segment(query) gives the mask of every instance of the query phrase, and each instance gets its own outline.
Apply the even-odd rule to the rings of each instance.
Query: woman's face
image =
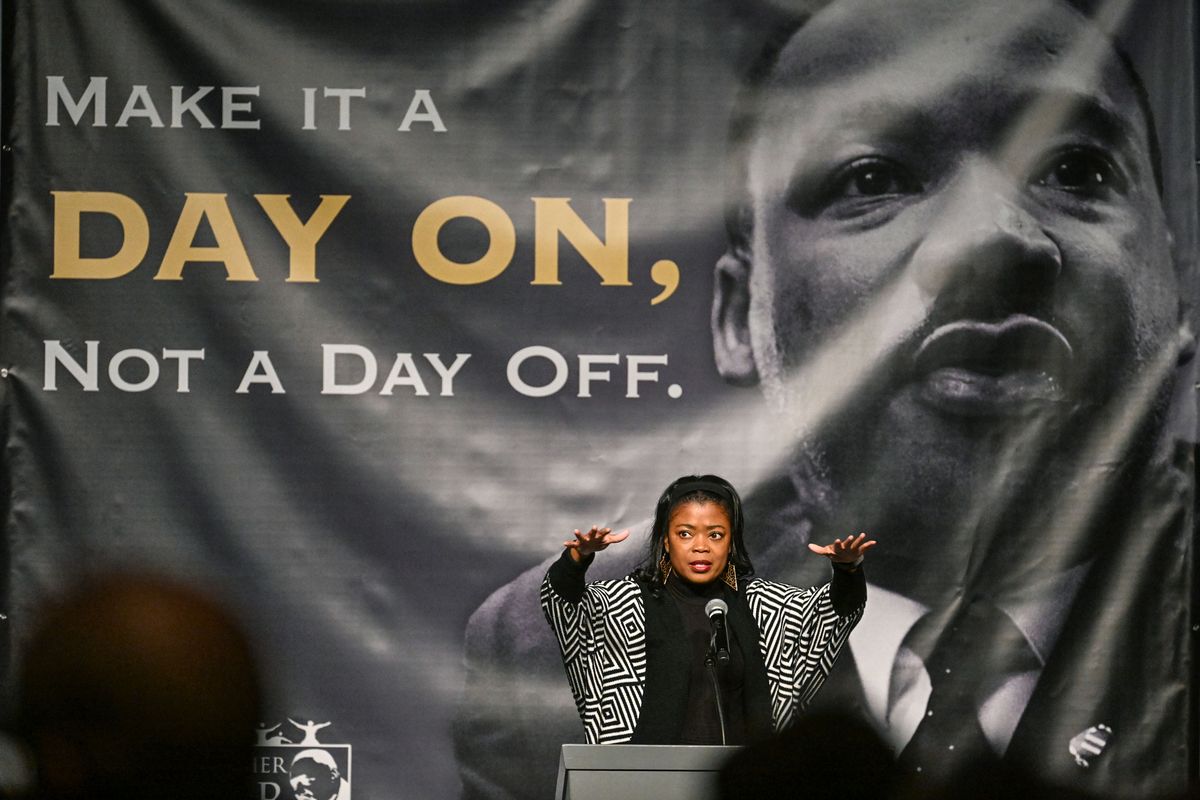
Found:
[[[721,579],[726,569],[731,543],[730,517],[718,502],[687,502],[676,507],[670,514],[665,545],[672,569],[683,579],[693,583],[704,584]]]

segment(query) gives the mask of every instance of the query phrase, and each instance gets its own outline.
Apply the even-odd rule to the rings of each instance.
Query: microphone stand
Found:
[[[723,703],[719,680],[717,674],[715,656],[716,646],[715,635],[705,658],[705,662],[713,688],[721,736],[721,745],[726,745],[726,723],[723,708]]]

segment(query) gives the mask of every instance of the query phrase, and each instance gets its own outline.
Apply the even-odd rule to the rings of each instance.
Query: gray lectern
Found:
[[[718,746],[606,745],[563,744],[561,752],[555,800],[701,800],[716,800],[716,773],[724,763],[739,748]]]

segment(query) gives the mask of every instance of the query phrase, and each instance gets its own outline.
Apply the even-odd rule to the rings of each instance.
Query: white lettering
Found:
[[[286,393],[280,381],[267,351],[254,351],[252,359],[245,372],[242,381],[234,393],[247,394],[251,385],[264,383],[270,385],[272,394],[282,394]]]
[[[616,354],[609,355],[579,355],[579,362],[580,368],[578,397],[585,398],[591,398],[591,384],[593,380],[607,382],[611,381],[611,372],[606,369],[597,370],[592,367],[598,364],[619,364],[620,356]]]
[[[315,101],[317,88],[313,87],[304,87],[302,91],[304,98],[304,121],[302,126],[302,130],[316,130],[315,117]]]
[[[324,87],[324,97],[336,97],[339,102],[339,130],[350,130],[350,99],[356,97],[361,98],[366,96],[365,88],[352,89],[346,88],[334,88]]]
[[[410,353],[398,353],[392,368],[386,379],[383,388],[379,391],[380,395],[392,395],[394,386],[412,386],[415,396],[427,396],[429,393],[417,370]]]
[[[658,382],[659,375],[657,370],[643,371],[639,368],[644,364],[668,365],[668,355],[663,355],[631,355],[627,357],[628,366],[627,381],[627,391],[625,397],[630,398],[639,398],[638,387],[641,382]]]
[[[200,109],[198,104],[200,100],[211,92],[214,87],[210,86],[200,87],[185,100],[182,96],[184,88],[183,86],[172,86],[172,105],[171,128],[183,128],[182,121],[184,113],[189,113],[199,124],[200,128],[209,129],[215,127],[208,116]]]
[[[189,364],[192,359],[203,360],[205,353],[204,349],[196,350],[185,350],[163,349],[163,360],[176,359],[178,362],[177,368],[178,374],[176,392],[185,393],[190,393],[189,374]]]
[[[348,395],[353,394],[360,394],[366,391],[374,384],[377,374],[377,362],[371,352],[365,347],[350,344],[340,345],[323,344],[323,377],[322,394]],[[357,357],[362,364],[363,376],[358,382],[341,384],[337,382],[336,371],[338,355]]]
[[[120,390],[133,393],[145,391],[153,387],[156,383],[160,374],[160,370],[157,360],[148,352],[140,349],[132,348],[117,352],[109,363],[108,372],[110,382]],[[120,373],[121,366],[129,359],[136,359],[142,361],[146,367],[146,376],[140,381],[133,382],[125,380]]]
[[[86,350],[86,368],[78,363],[62,345],[59,340],[44,340],[44,354],[45,362],[43,391],[57,391],[57,374],[56,365],[61,364],[79,383],[85,391],[98,392],[98,340],[89,340],[85,342]]]
[[[91,77],[87,87],[78,101],[74,100],[66,86],[63,76],[47,76],[47,126],[59,126],[58,113],[59,103],[66,109],[74,124],[78,124],[88,105],[93,105],[93,127],[106,127],[106,77]]]
[[[520,394],[531,397],[544,397],[554,394],[564,386],[568,377],[568,367],[565,358],[551,347],[536,345],[525,347],[518,351],[509,359],[507,367],[507,377],[510,385]],[[525,382],[519,374],[520,368],[530,358],[542,358],[550,362],[555,370],[555,377],[545,385],[537,387]]]
[[[129,119],[133,117],[145,118],[149,120],[151,127],[158,128],[163,127],[163,122],[150,96],[146,84],[133,86],[126,104],[116,123],[116,127],[127,127]]]
[[[252,106],[250,101],[239,101],[235,99],[242,96],[255,97],[259,95],[260,86],[251,87],[222,87],[222,120],[221,127],[229,129],[260,129],[260,121],[256,119],[250,120],[243,120],[235,119],[234,115],[238,112],[252,112]]]
[[[408,132],[414,122],[426,122],[432,124],[434,131],[439,133],[447,130],[437,110],[429,90],[425,89],[414,90],[413,98],[398,130],[402,132]]]
[[[441,380],[441,396],[454,396],[452,381],[458,372],[470,357],[470,354],[461,353],[457,354],[454,363],[447,367],[442,363],[439,353],[425,353],[424,356],[437,372]]]

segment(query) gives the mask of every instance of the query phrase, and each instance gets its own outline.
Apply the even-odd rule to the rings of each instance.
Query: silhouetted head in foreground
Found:
[[[892,752],[869,724],[855,716],[825,713],[804,716],[790,729],[765,741],[745,748],[733,756],[719,774],[719,795],[722,800],[764,800],[799,797],[809,800],[851,800],[889,797],[900,780]]]
[[[255,663],[245,637],[227,613],[206,598],[190,590],[153,578],[123,576],[95,580],[81,585],[45,612],[24,652],[17,712],[18,733],[27,741],[35,764],[38,797],[68,800],[75,798],[229,798],[249,796],[255,724],[260,716],[261,690]]]

